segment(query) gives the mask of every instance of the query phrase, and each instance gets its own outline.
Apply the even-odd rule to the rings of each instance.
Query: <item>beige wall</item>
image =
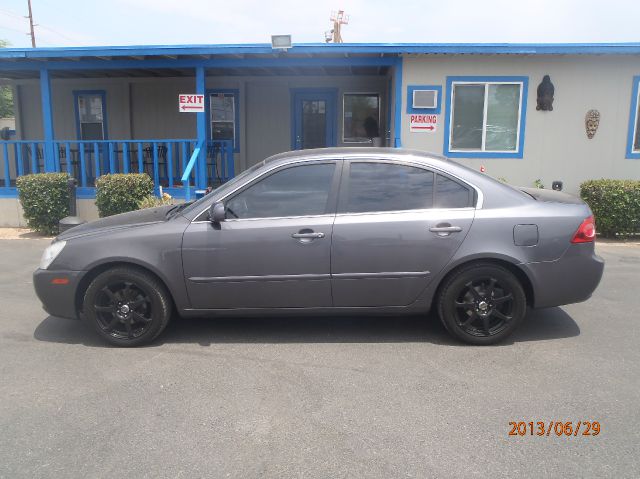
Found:
[[[640,58],[630,56],[618,57],[592,56],[465,56],[408,57],[404,59],[402,127],[403,146],[443,154],[445,114],[444,101],[436,133],[409,133],[409,117],[406,113],[406,84],[441,85],[446,96],[446,77],[455,75],[470,76],[529,76],[528,101],[523,159],[455,159],[476,169],[484,165],[488,174],[497,177],[505,177],[510,183],[529,186],[538,178],[549,188],[553,180],[563,180],[566,191],[576,193],[582,180],[598,178],[625,178],[640,179],[640,160],[630,160],[625,157],[633,75],[640,75]],[[549,74],[555,87],[554,110],[550,112],[536,111],[536,89],[545,74]],[[585,134],[584,117],[589,109],[598,109],[601,115],[600,126],[594,138],[589,140]]]
[[[141,139],[196,138],[196,115],[178,112],[177,98],[180,93],[192,93],[195,89],[195,78],[113,78],[91,79],[52,79],[52,90],[55,139],[77,139],[73,90],[106,90],[106,106],[109,139]],[[338,145],[342,137],[342,93],[347,92],[371,92],[381,94],[381,132],[386,131],[387,78],[383,76],[337,76],[237,77],[207,77],[206,89],[238,89],[240,93],[239,103],[240,117],[240,150],[236,157],[236,170],[240,171],[270,155],[291,149],[291,97],[290,92],[292,88],[334,88],[338,89],[337,108]],[[20,110],[18,139],[43,139],[40,92],[38,80],[18,82]]]

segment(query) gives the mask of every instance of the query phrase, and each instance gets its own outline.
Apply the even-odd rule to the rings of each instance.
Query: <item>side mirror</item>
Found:
[[[225,208],[223,202],[216,202],[212,204],[209,210],[209,217],[211,222],[215,223],[219,223],[225,220],[226,216]]]

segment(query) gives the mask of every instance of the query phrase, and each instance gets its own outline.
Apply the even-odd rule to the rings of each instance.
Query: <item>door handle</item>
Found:
[[[321,232],[307,232],[303,233],[294,233],[290,236],[295,239],[311,239],[324,238],[325,234]]]
[[[429,229],[429,231],[436,233],[441,237],[446,237],[451,235],[451,233],[460,232],[462,231],[462,228],[458,226],[453,226],[444,224],[446,225],[438,225]]]

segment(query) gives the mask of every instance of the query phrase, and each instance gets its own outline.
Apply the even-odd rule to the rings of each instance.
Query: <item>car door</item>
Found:
[[[306,161],[301,163],[285,165],[266,173],[224,199],[226,219],[216,224],[206,221],[194,221],[186,230],[183,239],[183,264],[188,293],[194,309],[312,307],[331,307],[330,260],[330,249],[341,163],[336,161]]]
[[[405,164],[391,161],[351,160],[346,164],[343,173],[338,210],[333,231],[331,259],[333,306],[344,307],[398,306],[409,304],[416,300],[434,276],[442,270],[466,237],[473,220],[475,191],[467,185],[447,175],[433,171],[419,164]]]

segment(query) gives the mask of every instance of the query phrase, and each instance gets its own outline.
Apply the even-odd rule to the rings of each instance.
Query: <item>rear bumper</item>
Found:
[[[528,271],[534,287],[534,308],[540,308],[558,306],[588,300],[599,284],[604,270],[604,260],[595,254],[593,242],[583,244],[572,244],[561,258],[555,261],[548,262],[530,263],[524,265]]]
[[[86,272],[82,271],[51,271],[39,269],[33,273],[33,282],[36,293],[41,302],[45,311],[50,315],[65,318],[74,319],[78,319],[75,301],[77,288],[80,281]],[[67,284],[59,284],[65,282],[60,280],[68,280]],[[57,284],[53,282],[54,278],[58,280]]]

